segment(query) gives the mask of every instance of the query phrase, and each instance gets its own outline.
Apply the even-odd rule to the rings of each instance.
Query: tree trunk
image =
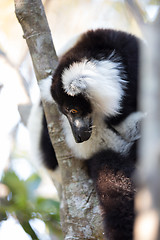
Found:
[[[137,174],[138,177],[137,182],[139,189],[136,198],[135,205],[135,209],[137,213],[137,217],[135,223],[134,240],[156,240],[160,239],[160,53],[159,55],[160,47],[160,9],[154,22],[150,23],[145,23],[143,19],[143,10],[137,5],[136,1],[130,0],[125,0],[134,16],[144,36],[146,43],[145,49],[142,45],[141,47],[140,62],[141,63],[140,78],[141,78],[139,100],[140,110],[147,113],[147,116],[142,126],[142,137],[139,150],[139,168]]]
[[[102,223],[96,195],[93,185],[87,174],[86,167],[84,162],[74,158],[66,146],[59,119],[59,114],[55,105],[43,102],[44,109],[46,116],[51,140],[55,150],[62,176],[62,186],[61,209],[61,217],[62,229],[64,234],[64,238],[68,240],[74,239],[89,240],[94,240],[103,239]],[[31,55],[36,76],[38,82],[53,74],[58,62],[55,50],[53,45],[51,36],[43,6],[40,0],[22,0],[24,1],[15,0],[15,5],[16,15],[22,27],[27,44]]]

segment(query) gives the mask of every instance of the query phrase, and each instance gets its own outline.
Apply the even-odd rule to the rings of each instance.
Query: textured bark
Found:
[[[51,105],[43,102],[43,104],[47,120],[52,143],[53,143],[56,154],[62,174],[62,183],[61,212],[61,221],[65,239],[82,239],[80,240],[103,239],[103,234],[101,218],[96,195],[92,182],[88,177],[86,170],[85,163],[82,161],[76,159],[72,156],[65,143],[59,119],[59,114],[55,105]],[[58,62],[55,50],[53,45],[51,36],[43,6],[40,0],[22,0],[24,1],[15,0],[15,8],[17,17],[22,27],[24,34],[32,59],[35,72],[38,82],[52,74],[56,67]]]

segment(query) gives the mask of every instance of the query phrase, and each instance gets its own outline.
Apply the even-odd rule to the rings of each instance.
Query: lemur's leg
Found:
[[[104,230],[106,239],[113,240],[129,240],[133,239],[134,210],[134,202],[135,188],[134,184],[132,180],[132,176],[134,171],[135,153],[130,153],[127,157],[123,156],[119,153],[115,152],[112,150],[105,150],[107,151],[102,151],[96,154],[91,158],[88,161],[89,172],[96,188],[100,204],[102,216],[104,221]]]

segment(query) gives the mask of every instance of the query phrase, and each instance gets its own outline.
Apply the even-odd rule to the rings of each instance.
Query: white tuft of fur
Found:
[[[67,69],[65,69],[62,75],[62,79],[63,87],[66,93],[71,96],[74,96],[80,93],[87,96],[90,100],[95,109],[99,113],[103,113],[108,116],[109,115],[113,115],[120,110],[120,102],[124,93],[123,89],[125,85],[125,81],[121,79],[120,74],[120,68],[124,68],[119,63],[109,60],[95,61],[97,60],[89,61],[85,59],[78,63],[74,63]]]
[[[99,117],[97,113],[93,118],[93,125],[92,134],[89,140],[86,141],[82,143],[76,143],[74,138],[72,132],[70,125],[67,118],[63,115],[62,116],[62,123],[63,129],[67,144],[72,151],[73,153],[76,157],[84,160],[90,158],[94,154],[99,151],[104,150],[111,149],[117,152],[119,152],[123,154],[127,154],[133,144],[133,142],[128,142],[120,136],[107,127],[100,115]]]
[[[134,141],[140,139],[141,135],[141,127],[143,119],[145,118],[147,114],[142,112],[134,112],[130,114],[126,119],[122,121],[119,125],[115,126],[114,127],[125,140],[129,142]]]
[[[42,99],[47,102],[51,103],[55,102],[54,101],[52,97],[51,92],[50,88],[51,90],[52,79],[52,75],[49,75],[47,78],[43,79],[42,78],[39,82],[39,86]]]
[[[42,153],[40,147],[41,134],[43,125],[42,126],[43,116],[43,110],[41,105],[40,104],[40,100],[35,104],[33,105],[29,118],[27,126],[29,131],[30,143],[30,151],[31,161],[32,165],[36,168],[37,171],[40,171],[40,174],[44,172],[48,172],[51,178],[55,181],[60,183],[62,182],[61,178],[61,174],[58,166],[54,171],[52,170],[45,169],[44,166],[43,158]]]
[[[43,115],[42,106],[40,106],[40,101],[39,101],[35,104],[34,104],[31,110],[31,112],[29,117],[27,126],[29,131],[30,142],[30,146],[31,158],[32,163],[35,168],[38,169],[40,168],[40,164],[42,167],[42,159],[40,150],[39,145],[40,147],[40,140],[42,128],[42,119]]]

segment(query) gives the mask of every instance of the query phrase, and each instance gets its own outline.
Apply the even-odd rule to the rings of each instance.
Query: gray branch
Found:
[[[145,32],[146,24],[144,20],[145,13],[139,5],[136,0],[125,0],[125,2],[129,10],[135,19],[143,35],[144,34],[145,36]]]
[[[137,182],[139,186],[139,190],[136,199],[136,204],[135,204],[137,215],[135,225],[134,240],[156,240],[160,239],[160,189],[159,185],[160,181],[160,163],[159,165],[160,157],[160,56],[159,52],[160,46],[160,11],[158,12],[157,17],[153,23],[144,23],[142,13],[135,1],[127,0],[126,1],[140,28],[145,37],[146,45],[141,46],[140,62],[141,66],[140,73],[140,79],[141,77],[139,100],[140,109],[148,114],[142,126],[142,137],[140,145],[139,158],[139,169]]]

